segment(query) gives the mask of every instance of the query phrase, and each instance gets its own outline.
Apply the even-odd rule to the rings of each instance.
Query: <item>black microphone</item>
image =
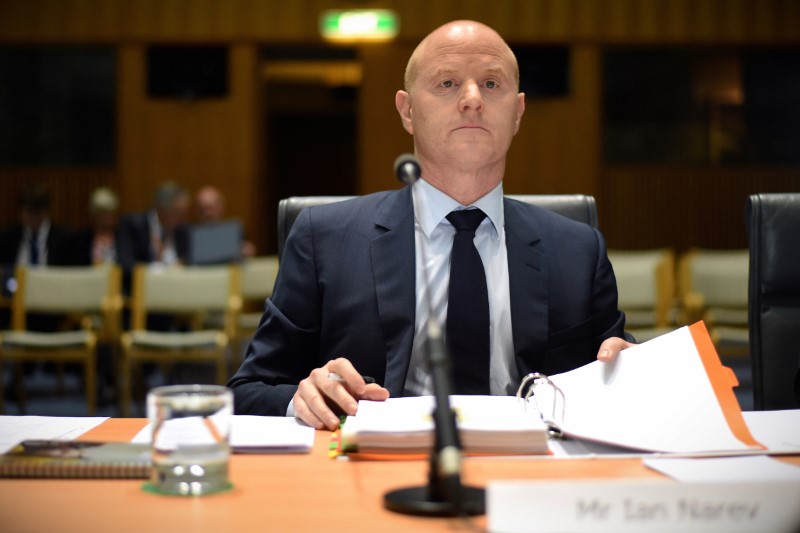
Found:
[[[407,185],[413,185],[420,178],[421,170],[419,163],[413,154],[402,154],[397,157],[394,163],[394,170],[396,175],[400,181]]]
[[[384,504],[387,509],[400,513],[433,516],[454,516],[483,514],[485,510],[485,489],[461,485],[461,447],[455,413],[450,407],[449,398],[452,388],[450,366],[450,360],[444,340],[441,326],[436,318],[431,298],[430,275],[427,269],[428,262],[425,256],[425,247],[421,246],[424,275],[425,304],[428,309],[428,319],[425,325],[426,341],[423,347],[426,361],[430,369],[435,401],[433,413],[434,427],[434,444],[429,457],[428,485],[397,489],[384,494]],[[400,180],[413,188],[420,178],[421,172],[420,165],[412,154],[403,154],[396,159],[394,165],[395,173]],[[418,213],[417,196],[412,189],[414,209]]]

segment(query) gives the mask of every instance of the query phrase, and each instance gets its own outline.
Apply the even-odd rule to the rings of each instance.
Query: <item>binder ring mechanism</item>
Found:
[[[559,402],[561,409],[559,420],[563,423],[565,411],[565,396],[562,390],[545,375],[537,372],[527,374],[522,380],[515,396],[523,402],[523,407],[526,411],[529,404],[529,399],[533,396],[533,401],[539,415],[548,428],[548,434],[551,438],[558,439],[564,438],[563,432],[556,421],[556,416]],[[545,389],[550,390],[552,401],[551,400],[552,409],[548,417],[543,410],[542,406],[538,400],[537,395],[544,400]]]

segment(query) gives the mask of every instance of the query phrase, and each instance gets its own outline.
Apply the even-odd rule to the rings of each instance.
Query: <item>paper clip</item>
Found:
[[[533,397],[534,404],[543,422],[547,425],[549,437],[557,439],[563,438],[563,432],[556,421],[555,422],[559,397],[561,402],[561,414],[560,419],[563,423],[565,412],[565,397],[563,391],[545,375],[537,372],[527,374],[523,379],[522,379],[516,395],[518,399],[524,402],[524,406],[526,410],[529,403],[529,399]],[[541,391],[545,385],[551,389],[553,394],[552,411],[549,418],[545,415],[541,408],[535,393],[537,389]]]

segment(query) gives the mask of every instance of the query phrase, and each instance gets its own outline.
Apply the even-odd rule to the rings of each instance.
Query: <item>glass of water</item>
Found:
[[[220,492],[233,487],[228,478],[228,468],[230,452],[229,440],[233,413],[233,400],[232,391],[224,386],[210,385],[177,385],[153,388],[147,395],[147,413],[152,432],[152,469],[150,481],[145,484],[145,490],[161,494],[196,496]]]

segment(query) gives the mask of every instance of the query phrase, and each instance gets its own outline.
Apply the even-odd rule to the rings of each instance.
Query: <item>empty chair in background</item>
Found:
[[[255,332],[263,314],[265,300],[271,296],[277,275],[279,262],[277,255],[254,257],[244,261],[241,265],[241,287],[242,311],[238,316],[238,321],[236,331],[236,341],[233,352],[232,367],[237,370],[247,344]]]
[[[608,255],[614,270],[618,288],[619,308],[626,313],[626,330],[634,336],[638,342],[644,342],[672,330],[676,326],[675,255],[673,250],[667,248],[648,250],[609,250]]]
[[[239,269],[238,265],[153,269],[141,264],[134,269],[133,288],[131,303],[131,330],[122,334],[121,341],[123,351],[121,369],[121,412],[127,417],[130,411],[132,371],[143,363],[155,363],[168,377],[173,365],[181,363],[213,363],[215,370],[215,383],[225,384],[228,375],[226,357],[230,339],[235,336],[236,316],[242,306],[239,294]],[[186,317],[187,331],[150,331],[146,329],[148,313],[153,312]],[[206,329],[208,314],[219,314],[223,316],[223,326],[218,329]]]
[[[748,317],[748,283],[749,253],[747,249],[725,250],[698,249],[689,250],[681,258],[679,264],[679,287],[684,323],[691,323],[701,319],[705,321],[713,340],[720,355],[742,356],[749,354]]]
[[[88,415],[93,415],[96,407],[96,344],[98,336],[104,338],[119,329],[119,317],[122,305],[120,294],[120,284],[121,276],[118,267],[111,265],[101,265],[94,267],[46,267],[32,268],[21,266],[17,269],[17,290],[13,297],[12,318],[12,330],[3,333],[0,345],[0,366],[7,361],[15,362],[20,412],[24,412],[24,380],[21,370],[22,363],[28,361],[44,361],[60,363],[81,363],[84,368],[84,382]],[[59,316],[74,324],[80,324],[81,328],[76,330],[47,332],[30,331],[27,327],[26,318],[29,312],[44,312]],[[2,394],[0,394],[0,410],[2,410]]]

